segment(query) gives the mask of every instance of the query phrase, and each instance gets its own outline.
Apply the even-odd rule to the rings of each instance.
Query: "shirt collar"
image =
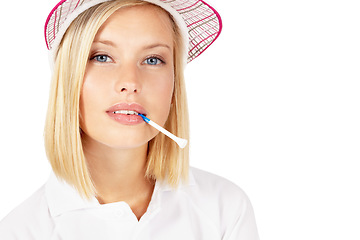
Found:
[[[101,205],[95,197],[88,200],[81,197],[77,190],[65,182],[57,178],[53,172],[52,172],[45,186],[45,194],[48,204],[50,213],[52,217],[58,216],[64,213],[76,210],[99,207]],[[189,171],[189,178],[188,183],[181,182],[178,189],[174,189],[164,181],[165,182],[156,181],[154,192],[151,200],[155,205],[159,205],[161,197],[161,193],[165,191],[175,191],[186,187],[195,185],[194,175],[193,177],[192,171]]]
[[[74,188],[65,182],[57,178],[53,172],[52,172],[45,186],[45,195],[48,203],[50,214],[55,217],[69,211],[95,207],[100,205],[95,197],[89,200],[82,198],[75,188]]]

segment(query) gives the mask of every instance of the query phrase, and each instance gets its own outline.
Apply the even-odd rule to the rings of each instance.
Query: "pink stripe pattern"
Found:
[[[206,50],[218,37],[222,29],[222,22],[219,13],[213,8],[202,0],[158,0],[164,3],[168,4],[180,14],[184,20],[188,28],[189,38],[188,61],[189,63]],[[62,0],[54,8],[49,15],[45,25],[45,37],[47,46],[50,51],[52,47],[55,39],[61,28],[72,12],[85,3],[91,2],[93,0]]]
[[[164,0],[160,0],[171,5],[174,9],[178,11],[183,18],[185,22],[188,27],[189,35],[189,41],[188,62],[191,62],[193,60],[206,50],[218,37],[222,29],[222,24],[220,16],[216,10],[211,7],[203,1],[199,0],[184,0],[180,1]]]

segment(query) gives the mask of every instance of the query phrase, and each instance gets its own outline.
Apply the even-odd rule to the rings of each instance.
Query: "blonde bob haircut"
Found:
[[[121,8],[142,5],[151,3],[133,0],[113,1],[105,2],[88,9],[79,15],[68,28],[57,50],[49,97],[49,102],[44,134],[46,154],[56,176],[71,185],[79,192],[81,196],[88,199],[96,196],[96,189],[92,180],[84,154],[82,146],[82,133],[79,122],[79,105],[82,86],[91,46],[97,32],[104,22],[116,11]],[[187,181],[189,165],[189,148],[180,149],[175,143],[160,132],[148,144],[148,152],[145,178],[165,181],[175,189],[181,181]],[[173,25],[174,45],[174,92],[169,115],[164,127],[176,135],[188,139],[189,133],[188,111],[183,71],[184,71],[184,45],[179,29],[171,15],[168,13]],[[155,5],[159,11],[166,11]]]

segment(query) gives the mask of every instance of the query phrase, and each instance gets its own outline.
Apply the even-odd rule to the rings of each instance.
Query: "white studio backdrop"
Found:
[[[220,175],[234,182],[245,190],[253,203],[261,239],[279,240],[360,239],[360,93],[360,13],[360,3],[354,0],[330,1],[321,0],[289,1],[230,1],[210,0],[211,4],[219,11],[223,19],[223,32],[217,41],[201,56],[188,65],[186,72],[191,128],[191,165]],[[46,0],[36,3],[29,1],[7,1],[0,16],[1,32],[1,56],[0,106],[1,110],[0,127],[1,140],[0,179],[0,219],[27,198],[47,180],[50,170],[43,148],[43,129],[48,97],[50,78],[46,46],[43,37],[43,27],[49,7]]]

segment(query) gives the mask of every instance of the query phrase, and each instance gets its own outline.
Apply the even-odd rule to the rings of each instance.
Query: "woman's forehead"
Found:
[[[115,42],[119,41],[133,41],[133,39],[142,39],[148,42],[160,42],[167,43],[173,42],[173,29],[171,19],[165,11],[156,6],[147,4],[145,5],[126,7],[122,8],[113,13],[101,27],[95,37],[94,42],[109,41]]]

